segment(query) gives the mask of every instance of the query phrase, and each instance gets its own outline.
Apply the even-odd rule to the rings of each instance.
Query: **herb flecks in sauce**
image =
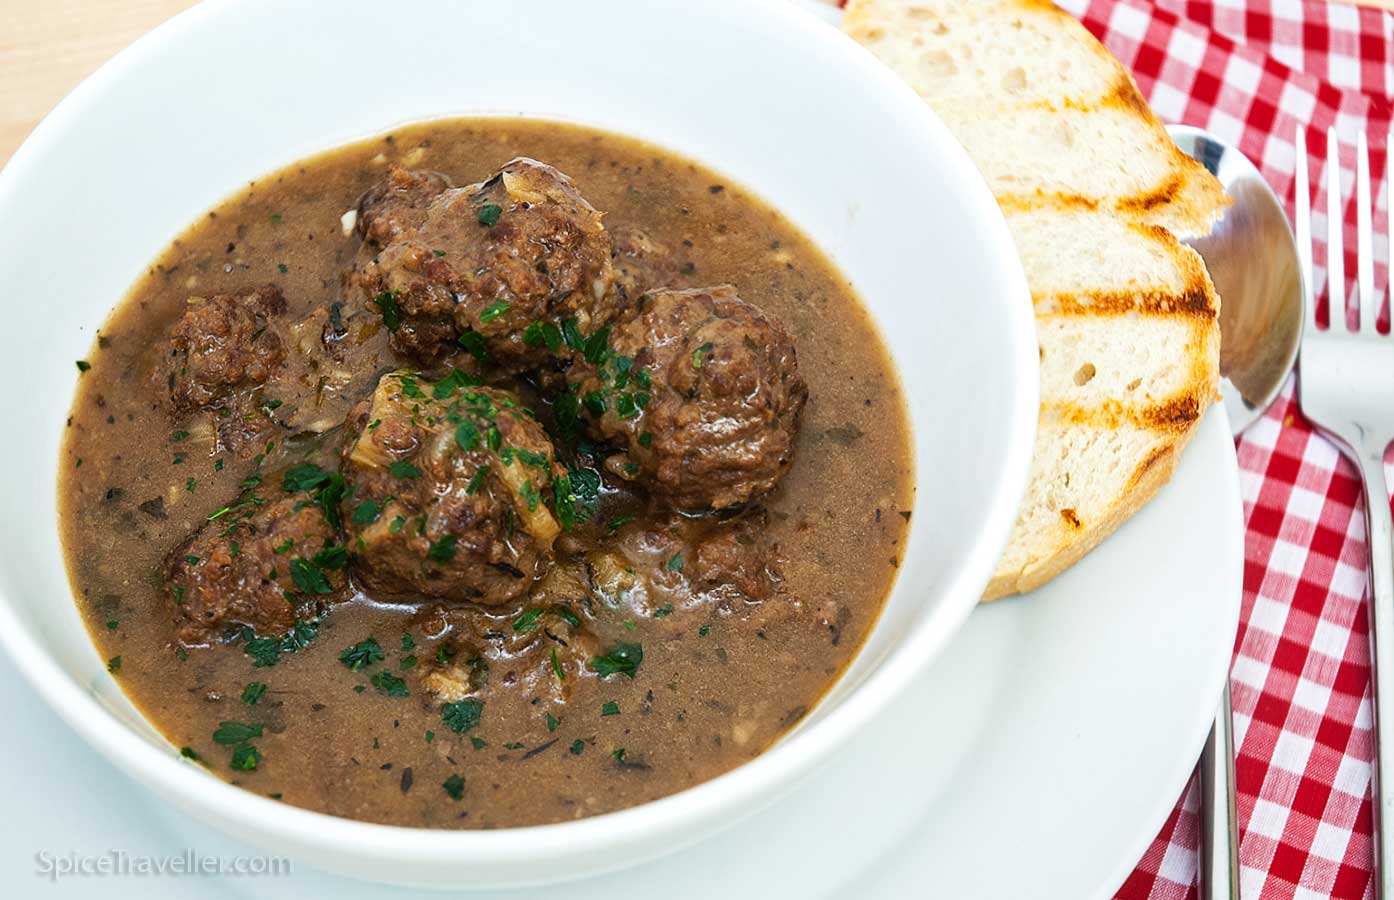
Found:
[[[65,552],[94,639],[122,687],[191,760],[264,795],[313,809],[404,825],[482,828],[572,819],[570,783],[602,800],[592,813],[631,806],[719,774],[759,753],[809,708],[859,647],[894,573],[883,561],[899,555],[910,503],[905,422],[890,365],[840,275],[785,221],[738,190],[708,191],[725,180],[658,149],[613,136],[544,123],[437,122],[308,160],[229,200],[170,247],[100,333],[107,339],[79,364],[78,394],[61,464]],[[514,153],[525,152],[570,174],[611,235],[616,276],[637,301],[650,265],[684,288],[731,282],[793,334],[811,391],[796,464],[769,505],[770,564],[783,576],[779,595],[744,601],[734,579],[746,549],[721,520],[664,520],[631,483],[645,455],[665,452],[670,436],[648,420],[669,384],[644,352],[617,353],[614,323],[523,313],[515,296],[495,294],[460,318],[438,362],[424,367],[385,350],[416,327],[406,282],[361,298],[342,295],[341,277],[361,261],[358,237],[340,238],[338,218],[384,174],[376,154],[396,162],[419,147],[421,169],[445,172],[457,186],[483,181]],[[278,629],[227,628],[199,647],[171,646],[170,609],[181,602],[179,591],[123,582],[120,572],[156,572],[199,523],[226,534],[219,559],[200,547],[196,567],[243,565],[265,551],[270,576],[300,609],[343,580],[364,548],[351,541],[278,540],[260,552],[254,513],[277,501],[320,510],[338,534],[350,529],[421,540],[421,563],[447,567],[470,552],[461,528],[430,531],[400,501],[433,477],[418,449],[403,455],[393,490],[365,496],[340,475],[340,426],[378,374],[409,366],[422,374],[400,386],[423,424],[481,384],[507,387],[550,431],[555,452],[517,451],[493,423],[467,415],[438,429],[454,453],[488,454],[488,464],[465,468],[459,492],[482,501],[510,477],[518,487],[512,536],[526,514],[550,511],[575,566],[510,606],[439,613],[418,598],[348,599]],[[249,393],[245,404],[175,420],[150,413],[165,385],[146,391],[119,380],[125,372],[146,371],[190,299],[184,273],[200,257],[248,263],[200,272],[199,295],[244,292],[258,271],[274,277],[289,307],[272,329],[305,322],[295,342],[324,340],[340,354],[347,388],[311,377],[316,393],[278,382]],[[587,392],[503,375],[488,350],[507,326],[521,344],[552,360],[596,367],[602,379]],[[502,190],[464,209],[472,240],[505,241],[540,198],[503,198]],[[722,343],[702,337],[685,345],[675,378],[715,378],[731,365]],[[640,423],[629,459],[593,442],[587,424],[598,415]],[[470,251],[434,238],[420,248],[423,265],[462,270]],[[265,427],[241,453],[219,443],[229,427]],[[335,222],[333,237],[304,240],[297,223]],[[636,229],[671,256],[650,260]]]

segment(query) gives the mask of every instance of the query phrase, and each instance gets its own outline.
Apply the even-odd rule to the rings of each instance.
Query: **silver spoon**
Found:
[[[1235,436],[1253,424],[1273,402],[1295,365],[1304,319],[1304,296],[1297,246],[1283,206],[1256,168],[1241,152],[1206,131],[1188,126],[1169,126],[1168,131],[1181,149],[1214,173],[1234,202],[1208,236],[1189,241],[1204,260],[1221,299],[1221,395]],[[1199,765],[1202,806],[1201,833],[1200,898],[1239,900],[1239,869],[1231,703],[1227,672],[1220,708]]]

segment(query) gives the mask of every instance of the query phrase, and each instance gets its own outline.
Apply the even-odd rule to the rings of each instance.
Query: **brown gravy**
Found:
[[[709,780],[763,752],[817,703],[862,644],[892,584],[914,497],[908,419],[893,366],[853,291],[817,248],[761,199],[685,158],[635,140],[572,125],[520,120],[449,120],[416,125],[316,156],[259,179],[200,219],[173,242],[113,312],[86,361],[65,439],[59,501],[63,543],[79,606],[98,648],[132,701],[191,759],[236,785],[310,809],[372,822],[444,828],[494,828],[558,822],[633,806]],[[644,658],[634,677],[573,675],[563,696],[538,689],[536,677],[493,662],[489,697],[477,724],[455,732],[420,679],[448,655],[441,620],[406,603],[380,603],[358,593],[321,616],[304,646],[260,667],[237,636],[227,645],[185,648],[177,641],[162,575],[167,554],[235,497],[246,478],[309,459],[331,469],[339,457],[334,435],[277,434],[264,458],[237,459],[170,418],[152,378],[164,340],[188,299],[265,283],[279,285],[297,317],[341,299],[341,273],[354,262],[360,240],[343,235],[340,218],[393,161],[447,173],[458,186],[479,180],[519,154],[545,161],[571,176],[608,226],[635,225],[671,244],[689,284],[733,283],[745,299],[781,321],[794,339],[809,393],[793,468],[768,500],[767,536],[780,552],[781,596],[729,609],[701,603],[646,607],[597,603],[586,616],[600,643],[637,642]],[[237,744],[255,747],[255,769],[233,769],[235,743],[213,738],[226,721],[249,727]],[[618,491],[598,515],[603,522],[650,508]],[[352,670],[340,655],[371,636],[383,657]],[[492,612],[511,640],[528,603]],[[612,536],[597,526],[588,539],[602,543]]]

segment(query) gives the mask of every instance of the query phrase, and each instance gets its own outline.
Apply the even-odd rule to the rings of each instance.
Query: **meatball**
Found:
[[[762,508],[710,530],[695,543],[688,577],[695,590],[717,594],[724,598],[741,599],[752,602],[763,602],[775,595],[782,588],[783,578],[779,566],[779,550],[768,538],[768,515]]]
[[[226,403],[238,392],[259,386],[267,380],[286,357],[285,341],[278,329],[271,327],[272,320],[286,312],[287,304],[279,289],[271,284],[234,293],[190,298],[189,308],[171,330],[163,368],[172,404],[178,412],[211,408]]]
[[[558,601],[555,592],[534,590],[523,609],[505,611],[475,607],[437,607],[426,610],[417,622],[426,634],[439,638],[443,651],[418,671],[423,688],[439,702],[449,703],[473,696],[496,702],[530,703],[534,697],[563,703],[588,672],[590,662],[605,651],[578,599]],[[564,567],[552,568],[544,580],[572,580]]]
[[[408,372],[392,372],[382,377],[372,398],[350,414],[344,459],[351,499],[344,514],[357,577],[373,595],[499,605],[523,595],[544,569],[560,526],[553,512],[557,494],[567,497],[565,469],[555,462],[553,448],[541,425],[508,392],[479,386],[477,380],[457,370],[433,385]]]
[[[172,552],[167,564],[166,591],[172,601],[179,640],[188,645],[206,644],[231,626],[248,626],[260,636],[285,635],[298,620],[313,617],[330,601],[343,598],[347,580],[344,570],[347,552],[337,539],[337,530],[325,513],[325,507],[299,490],[272,500],[248,493]]]
[[[617,295],[617,309],[624,310],[632,306],[644,292],[659,288],[683,287],[678,263],[669,247],[653,238],[646,232],[634,226],[620,226],[610,229],[613,248],[612,261],[614,288]]]
[[[569,178],[548,165],[519,157],[485,182],[440,193],[430,203],[423,220],[415,228],[402,228],[356,275],[362,293],[380,310],[396,350],[427,366],[460,344],[509,368],[526,369],[551,361],[556,346],[544,339],[543,326],[556,334],[568,319],[585,331],[595,330],[613,317],[617,300],[612,288],[611,243],[598,212],[581,196]]]
[[[765,602],[783,593],[780,547],[770,538],[767,513],[759,506],[736,518],[723,521],[715,517],[692,517],[673,512],[653,518],[644,517],[621,526],[606,544],[590,549],[584,557],[589,592],[608,607],[625,609],[636,616],[666,618],[671,611],[710,605],[723,612],[735,612]]]
[[[385,179],[367,190],[359,199],[355,226],[360,238],[382,247],[407,231],[419,227],[424,220],[431,201],[451,186],[446,176],[435,172],[410,170],[392,163]]]
[[[798,371],[795,346],[781,325],[741,299],[729,285],[716,288],[650,291],[610,332],[608,354],[589,354],[572,368],[582,376],[571,381],[594,436],[621,444],[624,451],[605,463],[614,474],[639,481],[680,508],[693,511],[723,508],[748,502],[770,492],[790,466],[807,388]]]

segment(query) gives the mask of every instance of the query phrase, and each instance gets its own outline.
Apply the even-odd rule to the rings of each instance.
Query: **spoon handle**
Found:
[[[1238,846],[1231,703],[1227,670],[1219,709],[1200,761],[1201,823],[1199,894],[1200,900],[1240,900]]]

